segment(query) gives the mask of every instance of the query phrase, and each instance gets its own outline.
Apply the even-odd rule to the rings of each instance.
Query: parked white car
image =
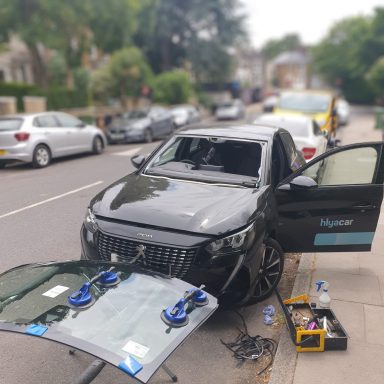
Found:
[[[259,124],[266,124],[286,129],[291,135],[298,150],[300,150],[307,162],[317,156],[325,152],[327,148],[327,140],[323,132],[321,132],[320,127],[317,122],[309,117],[298,115],[286,115],[264,114],[255,119],[254,123]]]
[[[178,105],[174,107],[170,110],[170,111],[173,117],[175,126],[179,128],[186,125],[194,123],[197,123],[201,121],[201,118],[199,110],[194,106],[192,105]]]
[[[350,107],[348,102],[344,99],[338,99],[336,102],[336,108],[338,120],[338,123],[341,127],[342,125],[346,125],[349,123]]]
[[[228,101],[221,104],[217,107],[215,114],[216,119],[219,120],[232,120],[241,119],[245,117],[245,107],[243,103],[240,99],[234,99],[229,101]]]
[[[36,168],[42,168],[48,166],[53,158],[88,152],[96,154],[102,153],[107,143],[104,133],[99,128],[86,124],[74,116],[60,112],[45,112],[34,114],[25,114],[4,116],[0,118],[0,168],[2,168],[8,163],[17,161],[21,162],[30,163]]]

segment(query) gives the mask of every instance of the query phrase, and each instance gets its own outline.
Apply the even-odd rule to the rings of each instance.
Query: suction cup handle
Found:
[[[91,297],[90,291],[91,283],[87,282],[83,284],[83,285],[80,289],[72,293],[68,298],[69,303],[75,306],[82,306],[88,304],[92,299],[92,295]]]

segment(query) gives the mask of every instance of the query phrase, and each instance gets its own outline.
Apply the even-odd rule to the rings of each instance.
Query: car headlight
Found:
[[[88,208],[84,219],[84,225],[87,230],[92,233],[94,233],[98,230],[98,226],[96,222],[96,218],[90,208]]]
[[[255,235],[255,228],[254,223],[243,230],[230,236],[220,239],[214,241],[207,245],[205,249],[214,257],[218,257],[226,254],[240,251],[249,249],[254,241]]]

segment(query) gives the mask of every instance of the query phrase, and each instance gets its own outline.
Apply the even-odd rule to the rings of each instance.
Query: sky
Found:
[[[240,0],[244,5],[244,10],[248,17],[248,28],[252,44],[256,48],[261,48],[264,43],[269,39],[283,37],[286,33],[297,32],[305,44],[314,44],[324,37],[331,26],[337,21],[346,17],[360,15],[371,15],[376,6],[384,6],[384,0],[285,0]]]

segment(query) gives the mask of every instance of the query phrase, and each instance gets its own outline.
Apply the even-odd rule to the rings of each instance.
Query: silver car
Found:
[[[106,138],[102,131],[98,128],[84,123],[80,120],[73,116],[62,112],[44,112],[46,113],[12,115],[0,117],[0,168],[2,168],[8,163],[16,161],[31,163],[36,168],[42,168],[48,166],[53,158],[61,157],[76,154],[90,152],[96,154],[102,153],[106,145]]]

